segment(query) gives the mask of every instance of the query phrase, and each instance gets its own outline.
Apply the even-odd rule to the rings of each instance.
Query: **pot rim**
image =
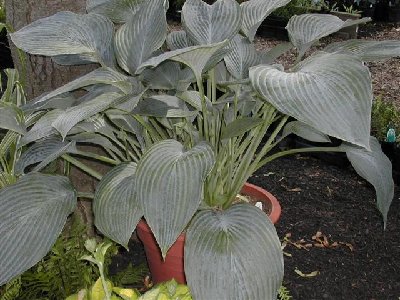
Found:
[[[266,190],[256,185],[246,182],[242,189],[244,195],[250,194],[250,196],[254,196],[262,201],[269,201],[271,205],[271,212],[268,216],[274,225],[276,224],[280,217],[281,213],[281,206],[276,197]],[[137,225],[140,229],[149,233],[153,233],[150,227],[143,217]],[[184,241],[185,237],[184,234],[180,234],[177,240]]]

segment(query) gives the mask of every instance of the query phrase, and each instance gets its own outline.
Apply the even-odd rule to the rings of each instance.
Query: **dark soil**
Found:
[[[267,189],[277,197],[282,206],[282,215],[277,227],[278,233],[281,238],[288,236],[284,251],[291,256],[285,255],[285,271],[284,284],[290,291],[294,299],[340,299],[397,300],[400,296],[400,262],[398,258],[400,254],[400,188],[396,186],[395,195],[388,218],[387,229],[383,230],[382,218],[375,205],[375,195],[373,187],[358,176],[349,166],[341,168],[310,157],[296,156],[297,157],[282,158],[268,165],[254,175],[250,181]],[[305,275],[315,272],[317,276],[303,277],[295,272],[296,268]],[[313,239],[317,232],[322,236],[318,240]]]

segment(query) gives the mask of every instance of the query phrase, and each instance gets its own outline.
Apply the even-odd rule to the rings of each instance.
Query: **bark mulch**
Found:
[[[400,186],[395,186],[395,194],[389,214],[386,231],[383,227],[382,217],[376,208],[374,189],[353,171],[351,166],[339,167],[308,156],[296,156],[279,159],[269,164],[257,172],[249,181],[267,189],[278,198],[282,206],[282,216],[277,226],[278,234],[284,241],[286,236],[284,285],[289,289],[294,299],[336,299],[400,300],[400,262],[398,258],[400,254]]]

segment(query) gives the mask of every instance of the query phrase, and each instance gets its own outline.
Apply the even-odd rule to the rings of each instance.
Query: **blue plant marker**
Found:
[[[395,130],[394,128],[389,128],[386,135],[386,142],[393,143],[395,143],[396,139],[396,135]]]

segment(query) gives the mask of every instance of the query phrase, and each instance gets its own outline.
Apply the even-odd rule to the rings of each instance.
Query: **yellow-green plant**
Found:
[[[377,139],[381,141],[385,141],[387,133],[387,131],[391,128],[395,129],[396,133],[400,133],[400,109],[393,103],[388,101],[384,101],[381,97],[377,97],[372,105],[371,118],[371,132]]]
[[[81,257],[83,259],[89,261],[99,269],[100,276],[96,282],[91,287],[81,290],[77,293],[66,298],[66,300],[192,300],[189,289],[186,285],[179,284],[174,280],[158,284],[141,296],[139,291],[135,289],[117,287],[111,281],[106,278],[104,271],[104,260],[107,251],[111,245],[110,243],[104,243],[98,244],[95,239],[90,239],[85,242],[85,248],[92,254]]]
[[[5,23],[6,19],[5,3],[4,0],[0,0],[0,22],[1,23]],[[0,33],[2,29],[1,24],[0,25]]]

